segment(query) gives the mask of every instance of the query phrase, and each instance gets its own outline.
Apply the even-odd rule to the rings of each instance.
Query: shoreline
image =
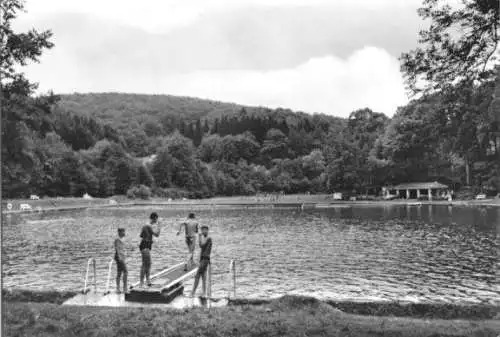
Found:
[[[389,302],[368,302],[323,300],[312,297],[296,295],[286,295],[276,298],[227,298],[227,303],[224,307],[237,307],[248,306],[252,307],[273,305],[273,303],[285,301],[291,302],[297,306],[304,305],[304,306],[321,303],[341,311],[347,314],[366,316],[389,317],[407,317],[421,319],[467,319],[471,320],[486,319],[500,319],[500,305],[486,304],[462,304],[440,303],[406,303],[393,301]],[[30,303],[48,303],[57,305],[61,305],[70,298],[80,294],[80,292],[72,291],[41,291],[25,289],[8,289],[2,288],[2,301],[9,303],[17,302]],[[167,308],[174,310],[186,310]],[[129,307],[122,307],[123,310]]]
[[[470,200],[440,201],[392,200],[379,200],[371,201],[367,200],[347,201],[338,201],[325,199],[324,195],[312,196],[285,196],[282,200],[258,200],[254,197],[217,197],[208,199],[175,200],[169,201],[162,198],[154,198],[150,200],[117,200],[116,203],[109,203],[114,198],[84,200],[77,198],[31,200],[20,199],[16,200],[2,201],[2,215],[15,214],[43,213],[55,211],[64,211],[107,208],[113,208],[143,206],[202,207],[232,207],[261,208],[287,208],[316,209],[335,208],[359,206],[382,206],[386,207],[391,206],[447,206],[478,207],[500,207],[500,199]],[[7,210],[6,206],[8,202],[12,203],[13,208],[19,208],[19,204],[28,204],[33,208],[30,210],[25,210],[15,209]],[[45,207],[48,203],[51,207]]]
[[[442,306],[427,310],[414,306],[408,307],[404,315],[389,307],[372,310],[369,304],[361,304],[365,312],[350,310],[348,306],[341,307],[312,298],[297,296],[287,296],[263,302],[248,302],[242,301],[223,307],[216,307],[209,309],[202,307],[181,310],[160,308],[124,308],[64,306],[57,304],[71,293],[17,291],[11,292],[2,290],[3,301],[4,332],[8,335],[25,335],[62,336],[87,335],[112,336],[120,335],[137,336],[173,335],[182,337],[199,335],[208,336],[275,336],[279,335],[294,336],[366,336],[372,337],[407,336],[421,337],[438,336],[481,336],[496,337],[500,330],[499,307],[473,310]]]

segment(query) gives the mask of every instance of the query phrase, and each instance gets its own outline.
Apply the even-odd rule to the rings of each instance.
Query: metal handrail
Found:
[[[235,260],[231,260],[230,263],[229,269],[229,273],[232,274],[233,292],[233,297],[236,297],[236,264]],[[228,290],[228,298],[230,298],[230,290]]]
[[[106,289],[104,294],[106,295],[110,293],[109,289],[109,285],[111,276],[113,261],[114,263],[114,258],[111,258],[109,263],[108,272],[107,278]]]
[[[96,272],[96,260],[93,258],[89,258],[87,264],[85,280],[83,292],[85,295],[88,291],[87,288],[89,271],[90,267],[90,263],[93,262],[94,280],[94,291],[97,292]]]
[[[211,261],[208,265],[207,274],[207,286],[206,284],[207,289],[204,290],[206,290],[207,300],[207,306],[210,310],[211,303],[212,287],[212,272]]]

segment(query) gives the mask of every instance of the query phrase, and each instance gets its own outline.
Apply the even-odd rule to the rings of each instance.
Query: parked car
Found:
[[[38,200],[41,198],[38,196],[33,194],[31,195],[30,196],[30,200]]]
[[[486,194],[482,193],[480,194],[479,194],[474,198],[477,200],[482,200],[486,199]]]

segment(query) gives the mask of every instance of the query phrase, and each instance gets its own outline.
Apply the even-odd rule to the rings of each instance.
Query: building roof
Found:
[[[444,189],[448,188],[448,186],[437,182],[436,181],[434,182],[429,182],[401,183],[391,188],[393,189]]]

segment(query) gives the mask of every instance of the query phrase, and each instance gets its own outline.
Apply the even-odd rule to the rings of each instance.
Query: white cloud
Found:
[[[411,7],[420,4],[422,0],[235,0],[113,0],[87,0],[83,1],[67,0],[32,0],[27,2],[25,19],[29,20],[38,16],[53,13],[82,13],[94,15],[102,19],[114,21],[123,24],[139,27],[149,32],[165,32],[175,28],[189,25],[208,12],[226,12],[247,7],[293,7],[302,6],[313,7],[318,6],[327,7],[331,6],[352,8],[361,7],[365,9],[382,10],[389,7],[393,9],[396,7],[400,8]]]
[[[319,112],[346,117],[355,109],[367,107],[391,116],[399,105],[404,105],[407,101],[397,59],[384,50],[376,47],[366,47],[357,51],[346,60],[331,56],[313,58],[295,68],[266,71],[244,70],[225,70],[197,71],[180,74],[158,74],[154,77],[146,74],[142,77],[103,71],[102,75],[98,80],[87,76],[83,71],[79,72],[76,64],[72,64],[62,51],[52,51],[43,67],[37,65],[31,66],[29,74],[33,80],[45,79],[41,84],[41,90],[53,89],[57,92],[126,92],[167,94],[189,96],[212,99],[249,105],[256,105],[288,108],[312,113]],[[58,76],[44,76],[44,69],[58,69]]]
[[[398,62],[394,55],[407,48],[416,27],[413,17],[414,8],[422,0],[213,0],[143,0],[139,1],[101,0],[74,1],[62,0],[28,0],[23,30],[33,25],[40,29],[54,29],[55,48],[43,54],[40,65],[29,65],[26,70],[29,78],[40,83],[40,91],[53,90],[60,93],[77,92],[124,92],[170,94],[200,97],[251,105],[259,105],[346,116],[353,110],[365,107],[392,115],[397,107],[407,102]],[[185,26],[165,34],[152,34],[130,26],[157,32]],[[66,15],[71,12],[89,15]],[[356,14],[357,21],[350,18]]]
[[[399,62],[384,50],[374,47],[366,47],[359,50],[346,60],[342,60],[333,56],[314,58],[295,68],[265,72],[249,71],[208,71],[191,73],[164,80],[161,85],[169,94],[186,95],[236,102],[241,104],[288,108],[310,112],[320,112],[347,117],[353,110],[365,107],[391,115],[395,112],[396,108],[407,103],[403,82],[399,69]]]

